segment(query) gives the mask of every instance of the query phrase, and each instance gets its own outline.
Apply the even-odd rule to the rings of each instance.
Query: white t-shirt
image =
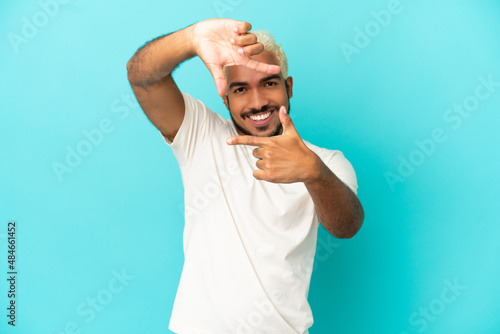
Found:
[[[182,92],[186,108],[183,122],[173,142],[163,137],[172,149],[180,167],[185,193],[185,224],[183,238],[185,260],[169,326],[170,331],[183,334],[306,334],[313,323],[313,316],[307,300],[317,238],[318,220],[312,199],[303,183],[277,184],[255,179],[252,174],[257,159],[252,155],[253,146],[236,145],[232,146],[225,143],[228,137],[238,135],[233,123],[207,108],[203,103],[187,94]],[[356,193],[357,189],[356,175],[351,165],[341,152],[324,149],[305,142],[344,183]]]

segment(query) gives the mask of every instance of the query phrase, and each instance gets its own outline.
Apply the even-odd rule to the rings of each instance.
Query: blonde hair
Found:
[[[286,56],[281,47],[269,33],[268,31],[264,30],[258,30],[249,32],[253,34],[257,37],[257,42],[262,43],[264,47],[264,51],[267,51],[272,53],[276,59],[280,67],[282,76],[286,80],[288,77],[288,67],[287,60]],[[226,67],[224,67],[223,70],[225,77],[226,75]]]

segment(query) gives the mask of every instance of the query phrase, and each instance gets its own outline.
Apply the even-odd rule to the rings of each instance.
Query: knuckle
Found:
[[[251,54],[254,55],[260,54],[264,49],[264,47],[260,47],[256,45],[252,45],[251,48]],[[259,61],[259,65],[261,64]]]
[[[240,45],[244,44],[243,43],[243,36],[237,36],[235,37],[234,38],[235,44]]]

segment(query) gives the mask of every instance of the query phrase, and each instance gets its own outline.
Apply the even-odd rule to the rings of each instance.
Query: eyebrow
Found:
[[[274,74],[263,78],[259,80],[259,83],[261,83],[265,82],[269,80],[276,79],[280,80],[280,76],[278,74]],[[230,89],[236,86],[248,86],[248,82],[233,82],[229,85],[229,89]]]

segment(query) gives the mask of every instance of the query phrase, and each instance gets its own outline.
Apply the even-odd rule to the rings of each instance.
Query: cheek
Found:
[[[234,118],[238,117],[242,117],[240,116],[243,109],[243,106],[241,105],[241,101],[237,101],[239,100],[233,98],[233,99],[230,100],[229,106],[229,110],[231,114]]]
[[[232,119],[239,123],[243,122],[242,121],[241,117],[241,113],[231,104],[230,106],[230,110],[229,111]]]

